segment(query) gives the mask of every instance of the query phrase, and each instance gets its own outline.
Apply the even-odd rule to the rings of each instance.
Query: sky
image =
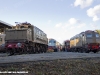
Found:
[[[87,30],[91,30],[100,29],[100,0],[0,0],[0,20],[10,24],[13,25],[15,25],[15,22],[21,22],[19,23],[26,22],[26,21],[36,26],[46,33],[48,38],[52,38],[56,40],[61,43],[63,43],[63,41],[68,40],[75,35]]]

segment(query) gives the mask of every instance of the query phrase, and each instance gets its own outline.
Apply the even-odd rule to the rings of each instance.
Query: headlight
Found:
[[[17,43],[16,45],[17,47],[21,47],[23,45],[21,43]]]
[[[9,43],[8,47],[12,47],[11,43],[10,45]]]

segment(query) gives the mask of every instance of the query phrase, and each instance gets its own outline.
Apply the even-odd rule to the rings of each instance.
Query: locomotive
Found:
[[[54,39],[50,38],[49,40],[48,38],[48,49],[51,49],[55,51],[53,52],[57,52],[56,42],[58,42]]]
[[[6,51],[5,48],[5,34],[0,34],[0,52],[5,52]]]
[[[63,43],[63,49],[61,50],[66,51],[66,49],[69,53],[70,51],[70,40],[65,40]]]
[[[84,52],[88,53],[92,51],[92,52],[96,53],[96,52],[100,51],[99,46],[100,48],[100,37],[99,33],[96,32],[91,30],[86,30],[88,31],[82,32],[81,33],[76,35],[70,39],[70,51],[79,52]]]
[[[5,34],[6,34],[5,41],[5,46],[6,50],[10,55],[14,55],[16,53],[22,54],[23,53],[42,53],[47,51],[48,45],[48,39],[46,34],[41,30],[35,26],[29,23],[25,22],[25,23],[16,24],[16,26],[12,26],[12,28],[10,29],[6,29]]]
[[[5,42],[5,34],[0,34],[0,45],[4,44]]]

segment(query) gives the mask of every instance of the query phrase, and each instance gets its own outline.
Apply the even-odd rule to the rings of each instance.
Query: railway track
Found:
[[[21,62],[34,61],[47,60],[52,60],[59,59],[63,59],[76,58],[90,58],[97,57],[98,58],[99,57],[100,59],[100,52],[96,53],[91,53],[93,52],[87,53],[83,53],[69,52],[51,52],[53,53],[48,53],[34,54],[27,54],[17,55],[9,56],[5,53],[1,53],[0,56],[0,63],[10,63]]]

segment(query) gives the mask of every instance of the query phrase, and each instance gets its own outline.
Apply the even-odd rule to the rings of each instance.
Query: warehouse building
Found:
[[[0,20],[0,45],[4,44],[5,42],[5,32],[6,28],[12,28],[12,25],[11,25]]]
[[[0,20],[0,34],[4,34],[5,33],[5,29],[8,28],[12,28],[12,25],[9,24]]]

